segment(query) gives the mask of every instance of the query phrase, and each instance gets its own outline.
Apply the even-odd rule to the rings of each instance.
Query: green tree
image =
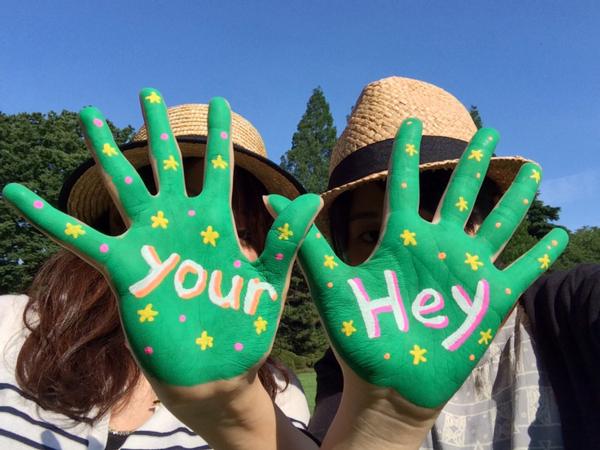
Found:
[[[483,124],[482,118],[481,117],[477,106],[475,105],[471,105],[469,112],[474,123],[477,128],[478,129],[482,128]]]
[[[336,131],[327,101],[321,88],[317,87],[309,98],[306,109],[292,138],[292,147],[281,157],[281,167],[295,176],[309,192],[321,193],[326,189],[328,174],[328,166],[332,148],[336,139]],[[328,345],[321,326],[318,314],[310,296],[308,287],[297,265],[294,266],[284,312],[274,346],[274,355],[282,354],[282,350],[304,357],[306,364],[312,365]],[[294,362],[285,360],[288,364]]]
[[[600,227],[591,227],[585,226],[570,234],[570,242],[565,251],[561,256],[553,267],[553,269],[560,270],[570,269],[579,264],[586,263],[600,263]]]
[[[19,182],[25,185],[56,206],[60,189],[65,178],[80,164],[90,156],[86,149],[76,113],[65,111],[59,113],[24,113],[9,115],[0,112],[0,189],[10,182]],[[2,200],[0,206],[0,294],[24,291],[42,262],[57,249],[57,246],[35,229]],[[133,130],[130,126],[120,129],[109,123],[118,143],[123,143],[131,137]]]
[[[292,273],[286,304],[275,342],[275,348],[289,351],[306,358],[307,365],[311,366],[322,354],[327,346],[327,340],[316,309],[312,301],[307,284],[297,264],[295,264]]]
[[[281,167],[295,176],[309,192],[320,193],[324,191],[327,184],[329,159],[336,139],[336,129],[333,123],[333,118],[330,112],[329,105],[321,88],[316,87],[308,101],[306,110],[299,123],[292,139],[292,147],[281,158]]]
[[[554,207],[546,204],[541,200],[539,198],[539,192],[535,198],[528,212],[527,217],[529,224],[528,230],[529,234],[535,237],[539,240],[540,239],[556,226],[556,224],[551,223],[559,220],[560,216],[560,207]]]

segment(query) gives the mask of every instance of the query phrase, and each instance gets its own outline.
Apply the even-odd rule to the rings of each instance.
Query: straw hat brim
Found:
[[[89,159],[79,166],[64,183],[59,196],[59,206],[61,210],[77,218],[88,225],[93,225],[97,219],[107,212],[109,207],[112,203],[112,199],[103,181],[98,167],[93,159]],[[235,166],[245,169],[263,184],[268,193],[279,194],[292,200],[306,191],[301,184],[292,176],[268,159],[261,156],[234,143],[234,156]],[[121,152],[136,169],[150,165],[147,141],[143,140],[121,146]],[[206,146],[206,138],[195,136],[178,136],[177,140],[183,158],[194,157],[204,157]]]
[[[492,157],[486,176],[494,181],[503,193],[507,190],[515,178],[522,165],[533,161],[521,156],[513,156],[509,157]],[[378,180],[387,180],[388,170],[384,170],[369,175],[334,188],[327,191],[322,194],[324,205],[316,221],[320,229],[329,235],[329,210],[334,201],[343,193],[347,191],[353,190],[365,184]],[[458,159],[429,162],[420,165],[420,171],[453,170],[458,163]]]

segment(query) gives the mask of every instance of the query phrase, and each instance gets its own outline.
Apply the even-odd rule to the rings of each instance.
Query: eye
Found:
[[[358,237],[359,240],[364,243],[369,244],[374,244],[377,242],[379,235],[379,230],[368,230],[366,231],[361,233]]]

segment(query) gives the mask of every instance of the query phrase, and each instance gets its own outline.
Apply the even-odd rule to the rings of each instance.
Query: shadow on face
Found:
[[[335,200],[330,209],[330,229],[335,251],[345,262],[351,265],[357,265],[363,262],[371,255],[378,241],[383,218],[385,195],[385,180],[373,180],[343,193]],[[448,170],[440,170],[420,173],[420,206],[419,213],[424,220],[432,221],[440,201],[444,193],[452,172]],[[501,196],[500,189],[495,182],[490,179],[486,178],[465,228],[466,233],[474,233],[487,215],[493,208]]]
[[[232,198],[232,208],[241,250],[250,261],[255,260],[264,248],[266,234],[274,221],[264,206],[262,199],[268,192],[261,182],[249,172],[242,168],[235,167]],[[183,163],[184,169],[186,190],[188,197],[194,197],[200,194],[202,190],[204,169],[204,158],[185,158]],[[121,235],[127,228],[116,206],[112,202],[107,214],[99,219],[98,223],[94,225],[97,229],[111,235]],[[151,166],[148,165],[137,169],[149,192],[154,195],[158,192]]]

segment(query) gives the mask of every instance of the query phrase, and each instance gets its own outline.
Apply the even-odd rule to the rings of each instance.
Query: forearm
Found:
[[[346,383],[338,412],[324,440],[321,448],[326,450],[357,449],[365,450],[374,449],[407,450],[418,449],[433,425],[439,411],[415,406],[404,399],[390,389],[376,388],[361,380],[354,380],[350,383]]]
[[[318,447],[313,441],[293,426],[289,420],[275,405],[256,376],[252,381],[246,384],[232,383],[229,391],[227,382],[219,382],[217,386],[206,385],[187,388],[175,388],[179,395],[175,396],[172,386],[164,397],[159,386],[157,392],[169,410],[179,419],[205,440],[216,450],[254,450],[258,448],[269,450],[285,449],[294,450],[313,450]]]

